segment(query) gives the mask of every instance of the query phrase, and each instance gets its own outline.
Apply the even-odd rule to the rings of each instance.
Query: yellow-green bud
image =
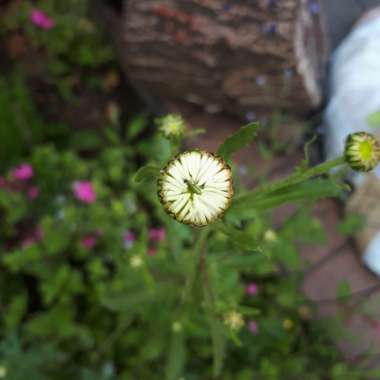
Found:
[[[344,154],[345,160],[352,169],[356,171],[362,171],[366,172],[371,170],[375,168],[380,161],[380,147],[379,143],[376,138],[372,135],[368,133],[364,132],[357,132],[348,136],[346,141]]]
[[[180,115],[176,114],[169,114],[167,115],[162,117],[157,120],[158,125],[161,132],[167,137],[177,137],[185,133],[186,128],[185,123],[183,119]]]
[[[232,177],[232,173],[230,168],[223,159],[209,152],[198,150],[194,150],[181,153],[171,160],[161,172],[158,181],[158,193],[160,200],[166,211],[170,215],[179,222],[199,227],[205,226],[220,218],[230,205],[233,194]]]
[[[239,330],[243,327],[245,323],[242,315],[238,312],[234,310],[233,310],[229,312],[224,316],[224,322],[227,327],[228,327],[232,330],[238,331]]]

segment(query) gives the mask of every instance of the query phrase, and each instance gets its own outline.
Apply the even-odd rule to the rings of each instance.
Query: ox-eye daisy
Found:
[[[223,215],[223,214],[230,205],[233,193],[232,178],[231,170],[224,160],[212,153],[200,150],[194,150],[181,153],[171,160],[161,172],[158,181],[158,192],[161,202],[168,213],[178,221],[187,224],[199,227],[208,225]]]

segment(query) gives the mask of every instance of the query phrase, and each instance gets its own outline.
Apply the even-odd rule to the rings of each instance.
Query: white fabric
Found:
[[[326,154],[328,159],[338,157],[343,153],[345,140],[348,134],[360,131],[372,132],[367,121],[369,115],[380,110],[380,17],[361,24],[352,31],[333,54],[330,81],[330,98],[325,115],[327,127],[326,134]],[[356,184],[360,184],[362,176],[351,173]],[[373,171],[380,179],[380,165]]]
[[[379,276],[380,276],[380,231],[379,231],[376,236],[372,239],[367,248],[365,252],[363,257],[363,261],[371,271],[372,271]]]

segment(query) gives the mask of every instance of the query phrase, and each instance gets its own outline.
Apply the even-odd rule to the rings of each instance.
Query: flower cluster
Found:
[[[38,197],[40,192],[38,187],[31,183],[34,176],[34,172],[33,167],[27,163],[23,163],[18,166],[10,170],[9,178],[5,178],[0,176],[0,188],[13,192],[24,192],[30,200],[34,200]]]
[[[186,129],[185,123],[181,116],[177,114],[169,114],[167,115],[162,117],[157,120],[157,123],[161,132],[167,137],[178,137],[184,134]]]
[[[55,21],[50,17],[43,11],[38,9],[33,9],[30,15],[30,20],[33,24],[39,28],[45,30],[49,30],[55,27]]]

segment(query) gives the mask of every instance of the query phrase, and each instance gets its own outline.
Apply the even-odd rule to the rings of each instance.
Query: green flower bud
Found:
[[[184,134],[184,133],[186,129],[185,123],[181,116],[177,114],[169,114],[165,116],[158,119],[157,121],[160,131],[167,137],[177,137]]]
[[[170,215],[179,222],[198,227],[206,226],[221,217],[230,205],[233,196],[232,173],[230,168],[223,159],[209,152],[198,150],[194,150],[181,153],[171,160],[161,172],[158,181],[158,193],[160,200],[166,211]]]
[[[371,170],[375,168],[380,161],[380,147],[379,143],[374,136],[368,133],[364,132],[357,132],[348,136],[346,142],[344,155],[346,161],[351,168],[356,171],[362,171],[366,172]]]
[[[232,330],[238,331],[243,327],[245,323],[242,315],[238,312],[234,310],[231,311],[224,315],[224,322],[227,327],[228,327]]]

